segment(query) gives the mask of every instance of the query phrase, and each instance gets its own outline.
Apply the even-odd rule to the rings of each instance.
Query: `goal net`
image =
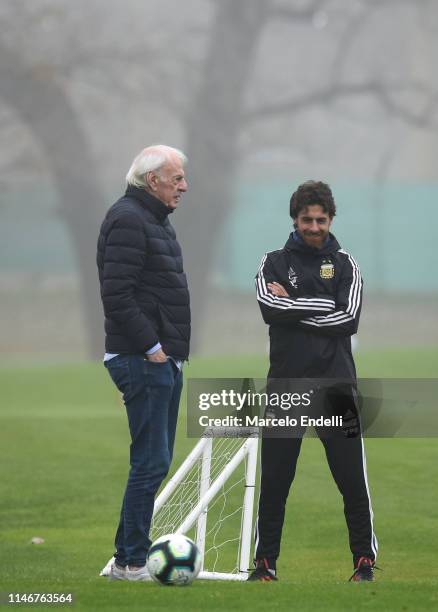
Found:
[[[152,541],[163,535],[171,533],[183,533],[195,541],[201,553],[202,567],[198,578],[222,580],[246,580],[250,564],[254,499],[256,480],[258,440],[258,431],[254,429],[246,431],[247,438],[233,436],[233,430],[208,429],[166,485],[155,501],[150,537]],[[108,575],[113,559],[102,570],[101,575]]]

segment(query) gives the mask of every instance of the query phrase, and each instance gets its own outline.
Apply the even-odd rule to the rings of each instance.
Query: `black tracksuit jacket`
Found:
[[[362,294],[362,281],[359,268],[352,256],[342,249],[334,236],[330,234],[327,244],[320,249],[308,246],[299,236],[291,234],[284,248],[266,254],[263,258],[256,279],[257,298],[264,321],[269,324],[270,346],[270,378],[338,378],[355,380],[356,374],[351,349],[351,335],[357,332],[361,308]],[[289,297],[276,297],[267,289],[267,283],[274,281],[281,283],[289,293]]]

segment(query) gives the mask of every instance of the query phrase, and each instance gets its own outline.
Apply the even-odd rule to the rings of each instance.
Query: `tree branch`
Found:
[[[438,101],[438,92],[429,90],[422,82],[411,82],[407,84],[399,84],[395,83],[383,85],[378,79],[360,83],[329,85],[289,100],[248,111],[246,117],[248,121],[297,112],[303,111],[315,106],[324,106],[342,99],[367,95],[373,96],[379,101],[386,111],[403,119],[407,123],[419,128],[432,127],[437,127],[430,110],[435,108]],[[403,92],[409,90],[428,94],[428,103],[419,115],[394,102],[391,94]]]
[[[279,19],[285,21],[293,21],[298,22],[309,21],[314,15],[327,2],[324,0],[315,0],[307,6],[301,9],[297,9],[289,6],[278,6],[271,9],[269,14],[270,20],[275,19]]]
[[[390,92],[382,88],[379,99],[382,105],[388,113],[401,119],[407,124],[420,129],[424,129],[437,128],[438,126],[434,117],[438,101],[438,92],[429,92],[429,98],[426,102],[422,111],[418,113],[413,112],[407,107],[397,103],[392,97]]]

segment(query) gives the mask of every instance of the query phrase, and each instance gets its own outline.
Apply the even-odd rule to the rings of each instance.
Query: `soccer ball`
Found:
[[[196,577],[200,571],[201,561],[200,553],[194,542],[182,534],[169,534],[161,537],[154,541],[149,550],[147,560],[147,567],[151,577],[154,581],[164,585],[176,585],[181,586],[190,584]]]

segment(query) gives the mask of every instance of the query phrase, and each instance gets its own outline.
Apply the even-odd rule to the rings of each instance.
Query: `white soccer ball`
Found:
[[[149,550],[147,560],[147,567],[151,577],[156,582],[163,585],[175,585],[182,586],[190,584],[197,576],[200,570],[201,562],[201,557],[198,549],[195,543],[187,537],[181,534],[170,534],[161,537],[154,541]]]

